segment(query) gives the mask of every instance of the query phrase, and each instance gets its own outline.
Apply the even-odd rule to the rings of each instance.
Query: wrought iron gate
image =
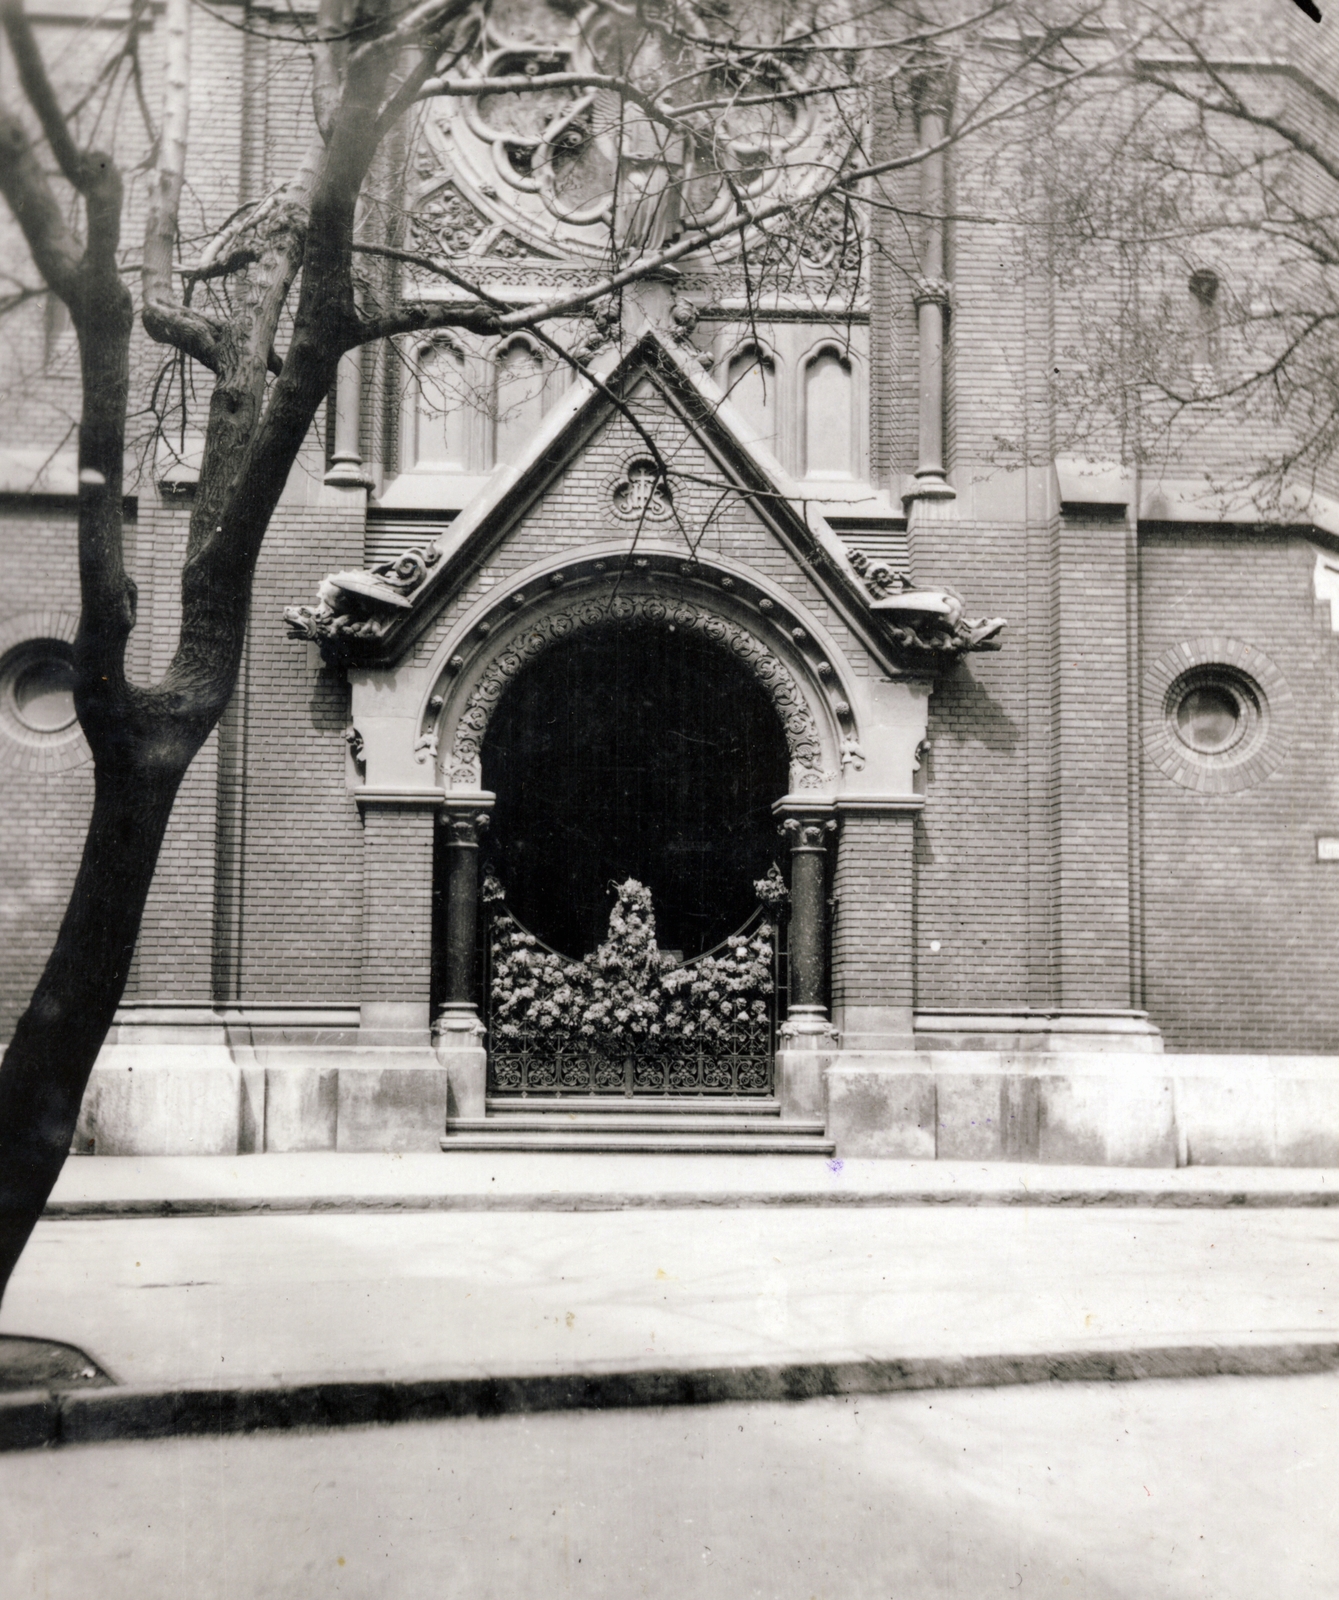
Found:
[[[786,916],[768,916],[760,909],[739,932],[747,936],[767,919],[773,929],[772,988],[763,1015],[733,1016],[712,1038],[648,1037],[622,1041],[557,1039],[538,1027],[525,1030],[518,1037],[500,1038],[493,1014],[492,923],[503,915],[525,931],[500,901],[481,920],[482,1013],[487,1029],[488,1093],[505,1096],[680,1096],[767,1097],[773,1092],[778,1020],[786,1015]],[[692,967],[727,948],[728,940],[685,966]],[[531,934],[537,949],[551,955],[560,955]]]

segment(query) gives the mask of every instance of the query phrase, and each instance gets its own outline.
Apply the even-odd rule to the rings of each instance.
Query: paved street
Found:
[[[159,1386],[294,1382],[332,1377],[531,1373],[1112,1348],[1185,1342],[1336,1338],[1339,1333],[1339,1208],[1278,1210],[1003,1207],[899,1207],[845,1210],[778,1208],[571,1213],[494,1212],[45,1221],[40,1225],[5,1298],[0,1331],[61,1339],[85,1348],[122,1384]]]
[[[113,1442],[0,1454],[0,1594],[20,1600],[304,1600],[308,1596],[510,1600],[553,1594],[612,1600],[982,1600],[1023,1594],[1055,1600],[1333,1600],[1339,1561],[1339,1373],[1322,1375],[938,1389],[795,1402],[549,1412],[366,1428]],[[748,1162],[735,1174],[696,1159],[644,1176],[626,1211],[581,1210],[587,1190],[616,1191],[573,1164],[455,1168],[456,1191],[380,1160],[321,1169],[339,1182],[314,1195],[303,1163],[74,1164],[64,1192],[74,1210],[40,1224],[0,1315],[0,1331],[63,1339],[89,1350],[121,1384],[159,1391],[351,1380],[716,1369],[788,1363],[1301,1343],[1339,1338],[1339,1212],[1317,1174],[1062,1174],[1022,1168],[975,1177],[885,1164],[785,1175]],[[232,1215],[115,1215],[117,1207],[213,1201],[240,1206]],[[390,1211],[453,1196],[473,1209]],[[1129,1204],[1097,1203],[1118,1177]],[[861,1203],[827,1203],[842,1182]],[[1283,1178],[1303,1198],[1278,1206]]]
[[[774,1405],[514,1417],[315,1434],[101,1445],[0,1457],[0,1592],[16,1600],[292,1600],[333,1596],[373,1600],[525,1600],[534,1595],[604,1600],[1003,1600],[1020,1595],[1049,1600],[1333,1600],[1339,1563],[1339,1375],[960,1391]]]

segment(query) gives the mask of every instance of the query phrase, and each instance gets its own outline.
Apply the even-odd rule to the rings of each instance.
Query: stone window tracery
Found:
[[[750,343],[738,350],[728,363],[726,388],[730,401],[747,422],[752,440],[775,453],[779,453],[779,402],[777,365],[771,355],[759,345]]]
[[[419,348],[415,357],[413,424],[413,444],[414,466],[432,465],[442,470],[465,471],[468,466],[468,431],[470,396],[467,390],[465,353],[453,342],[437,341]]]
[[[443,96],[427,103],[427,159],[419,161],[418,243],[434,231],[453,253],[563,255],[628,257],[658,249],[689,225],[708,225],[726,215],[739,198],[755,199],[784,183],[800,192],[825,180],[843,137],[830,99],[797,97],[803,55],[783,48],[789,36],[810,36],[829,0],[806,0],[777,8],[722,5],[713,36],[757,39],[759,27],[772,29],[779,50],[740,52],[624,11],[554,0],[491,6],[471,70],[477,78],[527,78],[538,86],[532,91],[506,89],[477,96]],[[608,87],[544,86],[544,79],[574,72],[626,77],[641,94],[627,99]],[[713,108],[690,118],[691,129],[656,117],[655,97],[672,107],[708,101]],[[459,187],[442,188],[448,173]]]

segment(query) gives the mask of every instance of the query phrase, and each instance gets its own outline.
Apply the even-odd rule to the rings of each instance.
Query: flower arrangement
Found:
[[[742,1023],[764,1024],[772,988],[775,924],[765,919],[749,934],[731,936],[723,952],[681,966],[658,949],[651,891],[633,878],[617,886],[606,937],[596,951],[575,963],[551,951],[518,925],[503,904],[502,886],[489,874],[481,898],[494,908],[492,931],[491,1020],[497,1043],[543,1040],[557,1048],[682,1040],[703,1044],[722,1040]],[[766,911],[775,917],[787,894],[776,867],[754,886]]]

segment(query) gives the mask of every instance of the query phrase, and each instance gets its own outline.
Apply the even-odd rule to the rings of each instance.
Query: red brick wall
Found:
[[[851,811],[842,814],[833,882],[834,915],[832,924],[831,995],[834,1016],[845,1006],[910,1007],[913,1003],[911,950],[913,821],[910,815],[884,815]]]
[[[1339,1050],[1339,984],[1335,979],[1339,934],[1339,867],[1316,861],[1316,834],[1339,833],[1339,636],[1331,632],[1329,607],[1314,600],[1315,548],[1300,538],[1177,527],[1145,529],[1140,542],[1143,668],[1183,639],[1222,632],[1264,651],[1282,673],[1292,694],[1284,727],[1276,728],[1289,753],[1268,779],[1240,792],[1214,796],[1180,787],[1147,761],[1143,781],[1145,984],[1148,1008],[1173,1049],[1333,1052]]]
[[[345,784],[350,695],[343,673],[323,667],[313,649],[287,640],[281,614],[284,605],[313,602],[317,583],[331,570],[362,566],[363,496],[356,491],[340,502],[312,485],[315,464],[309,459],[294,469],[295,493],[275,513],[258,567],[243,685],[244,739],[231,735],[229,773],[219,795],[221,830],[232,876],[220,896],[221,931],[229,945],[228,996],[257,1001],[348,1000],[358,994],[362,939],[362,832],[356,805]],[[311,489],[313,504],[294,503],[304,481]]]
[[[432,939],[434,829],[438,815],[431,807],[368,804],[363,808],[364,934],[360,1000],[428,1003]]]
[[[1031,882],[1050,871],[1049,839],[1031,840],[1029,819],[1049,805],[1050,774],[1045,763],[1029,761],[1028,529],[1015,523],[929,523],[917,538],[918,582],[949,582],[968,598],[972,615],[1004,615],[1010,624],[1001,653],[972,655],[942,676],[929,702],[930,753],[924,761],[926,805],[916,824],[915,954],[916,1004],[927,1007],[981,1005],[1011,1006],[1024,1003],[1032,989],[1028,930]]]
[[[0,832],[0,1042],[9,1037],[50,952],[76,872],[92,800],[92,763],[85,744],[79,764],[50,770],[25,747],[14,744],[7,740],[0,766],[4,829]],[[17,502],[0,506],[0,571],[4,576],[0,631],[10,622],[27,635],[71,638],[79,607],[73,512],[66,505]]]

